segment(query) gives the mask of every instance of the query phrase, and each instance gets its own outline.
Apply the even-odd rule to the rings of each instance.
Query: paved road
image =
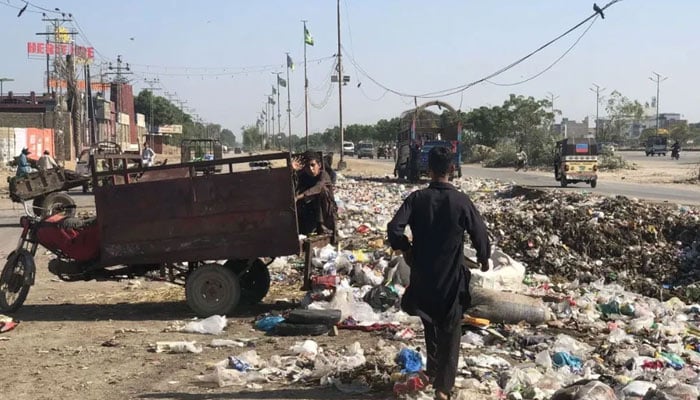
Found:
[[[696,185],[672,184],[652,184],[648,185],[615,181],[598,180],[597,188],[593,189],[587,184],[579,183],[562,189],[558,182],[554,180],[553,173],[536,171],[516,172],[512,169],[496,168],[483,168],[479,165],[469,164],[462,166],[462,175],[490,179],[496,179],[507,182],[511,182],[530,187],[572,191],[589,191],[609,195],[622,195],[628,197],[689,205],[700,205],[700,186]],[[700,162],[700,152],[681,153],[681,160],[671,160],[669,156],[663,157],[648,158],[642,153],[638,154],[629,152],[622,152],[623,157],[629,161],[646,165],[650,163],[661,168],[669,168],[676,167],[680,164],[687,167]],[[393,163],[393,160],[382,160],[373,160],[381,164]]]

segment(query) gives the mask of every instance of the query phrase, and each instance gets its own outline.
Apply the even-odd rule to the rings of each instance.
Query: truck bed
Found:
[[[142,178],[129,179],[125,172],[96,172],[93,178],[94,182],[110,175],[122,175],[121,184],[100,185],[94,189],[101,243],[101,262],[108,265],[125,264],[169,263],[189,261],[268,257],[297,254],[299,250],[298,232],[294,199],[291,163],[287,152],[259,156],[241,157],[195,163],[169,165],[145,169]],[[242,165],[247,169],[248,162],[271,160],[276,167],[263,170],[240,170]],[[198,167],[221,167],[223,174],[196,175]]]

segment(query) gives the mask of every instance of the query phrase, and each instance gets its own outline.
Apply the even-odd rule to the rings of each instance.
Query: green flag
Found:
[[[293,72],[294,68],[294,64],[292,59],[290,55],[288,53],[287,56],[287,68],[291,69]]]
[[[277,92],[275,87],[273,85],[272,87],[272,95],[275,95]]]
[[[282,87],[286,87],[287,85],[287,84],[286,80],[278,76],[278,85]]]
[[[314,41],[312,36],[306,27],[305,25],[304,28],[304,40],[305,44],[312,46],[314,45]]]

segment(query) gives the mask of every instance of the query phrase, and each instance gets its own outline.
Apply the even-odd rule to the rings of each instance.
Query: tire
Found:
[[[591,180],[590,183],[591,188],[596,188],[597,184],[597,179],[593,179],[595,180]]]
[[[275,326],[272,332],[274,335],[283,336],[316,336],[326,334],[333,328],[331,326],[320,324],[298,324],[283,322]]]
[[[24,264],[24,257],[20,254],[12,254],[6,263],[0,276],[0,313],[11,313],[17,311],[25,301],[31,285],[25,283],[25,275],[29,269]]]
[[[81,218],[71,217],[67,217],[61,221],[59,225],[63,228],[72,229],[76,230],[86,228],[96,224],[97,220],[97,217],[93,217],[85,219]]]
[[[297,309],[291,311],[285,319],[286,322],[294,324],[304,324],[311,325],[315,324],[328,326],[332,326],[338,324],[341,318],[341,310],[313,310]]]
[[[566,178],[562,176],[560,181],[560,185],[562,188],[566,188],[568,184],[568,182]]]
[[[217,264],[206,264],[193,271],[188,277],[185,284],[186,301],[188,305],[198,316],[203,318],[215,315],[227,315],[233,311],[240,301],[241,291],[239,280],[237,275],[230,269]]]
[[[270,274],[268,268],[260,259],[256,259],[247,272],[243,273],[247,264],[246,260],[228,260],[223,266],[229,268],[238,276],[240,285],[241,295],[240,303],[248,305],[256,304],[263,300],[269,291],[271,280]]]
[[[44,218],[57,214],[63,215],[67,217],[74,217],[76,213],[75,202],[67,193],[58,192],[47,195],[42,205],[41,217]],[[62,211],[56,209],[61,206],[69,206]]]

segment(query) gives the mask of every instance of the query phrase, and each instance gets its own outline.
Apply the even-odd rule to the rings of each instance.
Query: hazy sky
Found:
[[[220,123],[238,133],[241,126],[255,123],[275,80],[274,71],[285,72],[285,52],[290,52],[297,68],[291,73],[292,133],[299,134],[304,132],[303,95],[303,38],[302,19],[306,19],[316,45],[307,49],[309,62],[310,102],[310,132],[319,131],[338,123],[338,85],[328,88],[337,48],[336,0],[183,1],[135,0],[92,2],[73,0],[33,0],[31,4],[72,13],[84,34],[77,37],[78,43],[90,42],[99,53],[96,61],[116,58],[117,54],[131,64],[133,84],[139,89],[145,87],[144,78],[160,78],[160,87],[184,100],[207,121]],[[392,118],[413,105],[413,99],[387,93],[351,65],[350,56],[374,79],[387,87],[413,95],[457,86],[479,79],[518,59],[592,14],[592,1],[574,0],[429,1],[405,0],[341,0],[341,19],[345,74],[351,76],[351,83],[343,89],[344,123],[373,123],[382,118]],[[594,82],[605,88],[604,95],[616,90],[643,103],[656,94],[656,85],[649,80],[652,70],[670,78],[661,84],[660,112],[678,112],[692,122],[700,121],[700,29],[697,23],[700,0],[623,0],[606,10],[606,19],[598,18],[572,51],[549,71],[522,85],[505,87],[484,83],[442,100],[464,110],[483,105],[501,104],[510,93],[546,98],[549,91],[558,97],[554,104],[568,118],[578,120],[595,114],[595,94],[589,90]],[[25,4],[19,0],[0,0],[0,25],[6,33],[0,44],[0,77],[15,78],[3,86],[16,92],[42,91],[45,62],[27,58],[26,42],[41,40],[35,33],[46,29],[39,13],[27,12],[19,19],[15,8]],[[492,80],[499,83],[517,82],[540,72],[562,55],[584,31],[586,25],[522,64]],[[285,90],[282,95],[283,131],[287,130]],[[93,76],[99,73],[95,64]]]

